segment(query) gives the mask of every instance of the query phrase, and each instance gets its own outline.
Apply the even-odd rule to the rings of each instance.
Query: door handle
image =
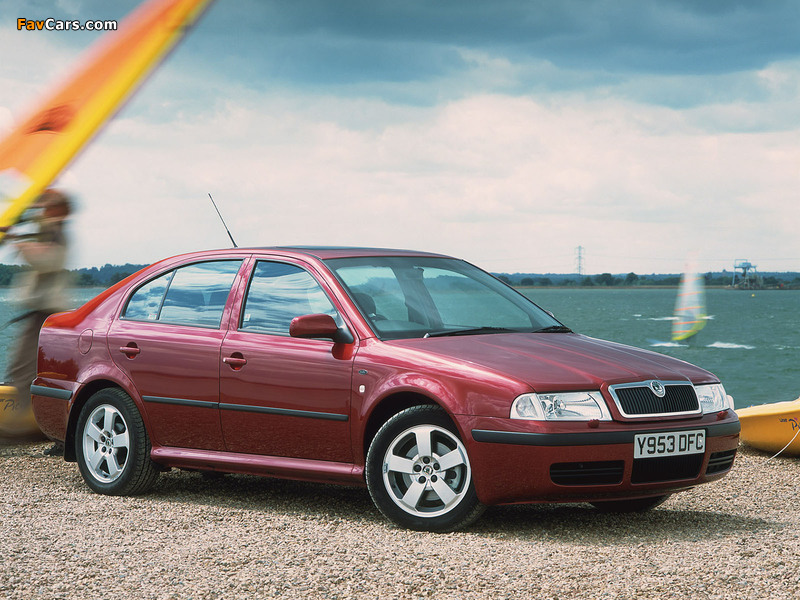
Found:
[[[241,369],[245,365],[247,364],[247,360],[239,353],[235,353],[235,355],[229,357],[225,357],[222,359],[224,363],[228,365],[235,370]]]
[[[136,345],[135,343],[131,342],[126,346],[120,347],[119,350],[129,358],[132,358],[139,354],[141,351]]]

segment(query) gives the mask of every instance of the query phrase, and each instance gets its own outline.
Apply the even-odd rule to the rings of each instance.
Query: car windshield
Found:
[[[384,339],[486,334],[510,332],[569,331],[554,318],[525,297],[489,274],[461,260],[448,258],[411,256],[407,257],[364,257],[329,259],[324,261],[344,286],[377,335]]]

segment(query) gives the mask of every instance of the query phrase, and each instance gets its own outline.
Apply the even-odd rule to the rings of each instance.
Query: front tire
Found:
[[[132,495],[144,493],[155,483],[159,471],[150,458],[151,445],[141,415],[132,399],[122,389],[108,388],[97,392],[87,401],[79,416],[75,436],[75,452],[81,475],[88,486],[95,492],[108,495]]]
[[[468,526],[480,516],[485,508],[477,499],[472,478],[472,473],[466,450],[451,420],[441,408],[427,405],[411,407],[397,414],[384,424],[375,436],[368,450],[366,462],[366,481],[372,499],[383,515],[398,525],[415,530],[438,532],[452,531]]]

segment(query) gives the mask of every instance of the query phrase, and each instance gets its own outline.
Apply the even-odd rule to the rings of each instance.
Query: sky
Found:
[[[800,34],[800,3],[793,0],[492,0],[295,0],[216,0],[200,22],[131,100],[60,177],[56,184],[74,194],[79,208],[71,223],[73,267],[150,262],[183,252],[231,245],[207,194],[211,193],[239,246],[304,245],[374,246],[432,251],[460,257],[493,272],[577,273],[579,247],[584,273],[679,273],[691,255],[699,271],[731,271],[736,259],[748,259],[762,271],[800,271]],[[122,19],[139,3],[134,0],[0,0],[0,137],[51,87],[70,73],[102,32],[16,31],[16,19]],[[0,263],[15,259],[7,247],[0,250]]]

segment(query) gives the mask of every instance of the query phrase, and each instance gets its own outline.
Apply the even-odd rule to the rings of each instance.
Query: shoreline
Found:
[[[553,289],[566,290],[633,290],[642,289],[665,290],[676,290],[680,287],[677,285],[640,285],[628,286],[624,285],[608,286],[562,286],[553,285],[551,286],[528,286],[512,285],[513,289],[524,290]],[[776,291],[796,291],[800,289],[792,287],[752,289],[733,288],[729,286],[704,286],[704,290],[726,290],[736,292],[753,292]]]

